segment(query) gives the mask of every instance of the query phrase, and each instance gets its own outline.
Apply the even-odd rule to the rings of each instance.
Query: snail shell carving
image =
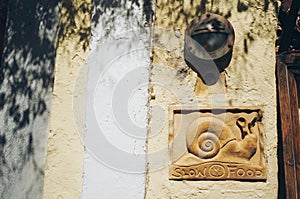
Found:
[[[205,159],[213,158],[218,154],[222,147],[232,140],[235,139],[229,127],[222,121],[216,118],[208,117],[203,117],[195,120],[188,126],[186,138],[187,138],[187,143],[188,151],[193,154],[200,158]]]

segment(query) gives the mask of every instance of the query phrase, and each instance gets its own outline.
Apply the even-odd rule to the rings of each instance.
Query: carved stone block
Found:
[[[262,113],[261,109],[257,107],[245,108],[219,108],[209,109],[189,108],[179,109],[173,107],[171,111],[169,140],[171,161],[169,178],[179,180],[200,180],[204,179],[223,180],[233,179],[238,180],[266,180],[266,171],[263,146],[264,146],[264,136],[261,130]]]

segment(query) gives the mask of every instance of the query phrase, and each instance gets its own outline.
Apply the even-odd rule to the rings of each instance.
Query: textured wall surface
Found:
[[[62,17],[60,23],[59,40],[55,65],[55,76],[54,87],[52,95],[52,105],[51,112],[50,131],[48,141],[48,150],[45,171],[44,191],[43,198],[63,198],[70,199],[81,198],[82,186],[83,166],[84,148],[81,133],[83,132],[85,113],[86,81],[87,83],[87,65],[86,60],[88,51],[87,50],[90,33],[90,27],[91,21],[90,17],[91,1],[63,1],[61,8]]]
[[[0,198],[41,198],[44,175],[44,169],[49,116],[56,50],[56,39],[60,14],[58,7],[58,1],[35,1],[25,2],[12,0],[8,4],[8,15],[6,32],[5,37],[5,47],[3,57],[1,61],[0,80]]]
[[[149,73],[150,53],[150,28],[147,22],[147,15],[143,15],[145,4],[143,1],[124,0],[126,1],[94,1],[93,26],[92,26],[91,49],[88,65],[89,70],[88,83],[86,124],[87,130],[85,136],[85,148],[83,198],[89,199],[98,198],[143,198],[145,187],[146,157],[145,149],[147,133],[147,110]]]
[[[148,147],[148,168],[146,190],[146,198],[277,198],[277,144],[276,111],[275,58],[274,45],[275,41],[276,13],[277,5],[276,1],[236,1],[171,1],[158,0],[156,7],[156,17],[153,38],[153,65],[151,69],[150,86],[150,111]],[[262,124],[265,140],[264,152],[267,164],[267,182],[220,181],[170,181],[168,165],[170,160],[168,147],[169,121],[168,108],[172,105],[186,105],[206,107],[227,106],[261,106],[264,112]],[[236,37],[231,64],[222,75],[222,82],[210,87],[206,87],[192,70],[187,67],[183,57],[183,50],[184,32],[187,25],[195,16],[208,12],[220,14],[228,19],[233,25]]]

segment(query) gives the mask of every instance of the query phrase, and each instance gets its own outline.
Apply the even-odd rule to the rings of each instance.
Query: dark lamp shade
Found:
[[[198,74],[198,76],[202,78],[203,82],[208,85],[212,85],[216,83],[220,77],[220,73],[228,66],[231,60],[232,56],[234,40],[234,31],[232,26],[228,20],[221,16],[216,14],[204,14],[194,19],[188,26],[185,34],[184,53],[185,60],[188,66]]]
[[[198,43],[209,53],[209,52],[213,52],[219,49],[225,45],[227,40],[228,34],[220,32],[215,32],[211,33],[202,33],[195,35],[193,35],[190,37]]]

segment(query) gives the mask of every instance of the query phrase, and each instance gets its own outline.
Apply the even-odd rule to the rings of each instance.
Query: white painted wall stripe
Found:
[[[127,16],[127,10],[123,8],[114,9],[114,14],[109,11],[95,23],[96,25],[92,29],[91,51],[88,62],[89,69],[86,120],[87,127],[84,139],[86,151],[84,161],[84,175],[83,192],[82,197],[90,199],[97,198],[143,198],[145,187],[146,157],[147,119],[148,85],[149,77],[150,53],[150,28],[141,26],[143,20],[142,11],[138,6],[130,8],[131,15]],[[95,16],[102,8],[95,5]]]

